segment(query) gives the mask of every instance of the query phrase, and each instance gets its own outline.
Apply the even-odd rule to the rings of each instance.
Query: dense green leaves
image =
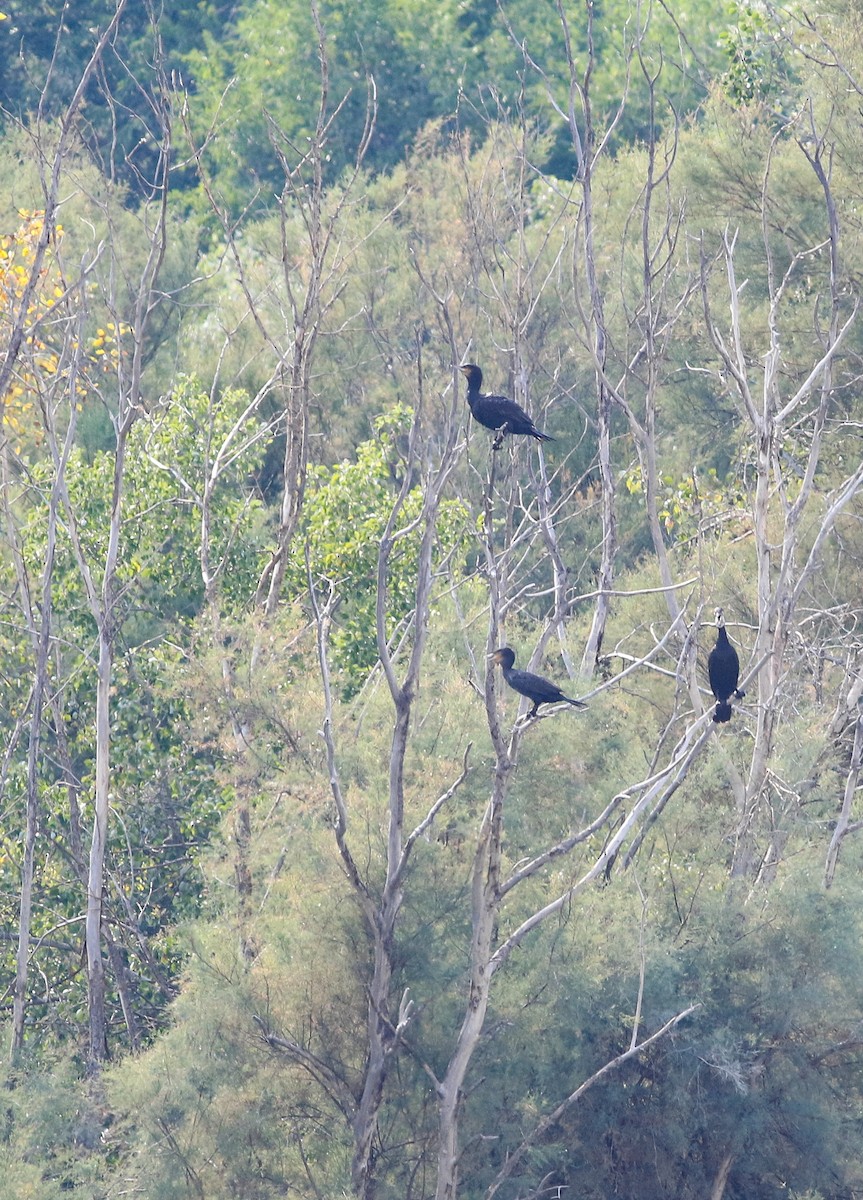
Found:
[[[698,720],[712,605],[723,602],[744,663],[759,630],[779,627],[755,571],[758,440],[717,346],[732,343],[723,241],[734,243],[742,368],[756,402],[773,345],[780,356],[773,413],[797,395],[835,326],[852,317],[862,272],[859,114],[852,103],[863,59],[855,15],[780,26],[759,6],[735,6],[722,29],[705,3],[644,15],[622,0],[566,11],[573,63],[553,4],[322,3],[328,70],[322,180],[284,176],[309,145],[320,108],[321,61],[313,11],[305,2],[178,6],[159,23],[199,162],[177,143],[167,264],[144,343],[122,478],[117,475],[116,397],[135,350],[129,335],[78,411],[48,370],[15,376],[29,416],[3,448],[0,915],[6,931],[18,926],[34,666],[56,461],[43,433],[51,403],[61,436],[77,420],[58,515],[45,712],[35,774],[37,825],[26,1050],[9,1079],[0,1161],[17,1195],[251,1198],[346,1195],[374,1022],[392,1039],[372,1151],[378,1200],[427,1200],[434,1192],[442,1078],[465,1015],[476,892],[470,894],[496,761],[483,701],[490,597],[499,594],[496,631],[526,659],[542,637],[537,669],[562,682],[590,623],[607,496],[597,484],[597,313],[589,282],[600,291],[618,544],[615,595],[588,710],[552,714],[526,729],[502,806],[501,894],[490,952],[580,880],[632,813],[640,780],[653,778]],[[845,839],[833,888],[822,890],[824,861],[847,785],[856,829],[855,688],[863,559],[858,498],[842,511],[766,660],[781,662],[781,689],[765,699],[758,682],[661,803],[640,813],[631,862],[625,848],[525,937],[494,978],[489,1013],[461,1095],[461,1196],[512,1199],[560,1189],[582,1196],[852,1200],[859,1190],[861,927],[854,834]],[[104,343],[107,318],[130,321],[154,217],[143,175],[127,162],[124,187],[77,155],[64,165],[59,305],[29,330],[61,354]],[[771,548],[808,485],[814,493],[787,554],[774,553],[762,587],[810,553],[824,516],[860,460],[860,334],[855,323],[785,430],[766,488]],[[123,507],[112,623],[111,775],[105,923],[111,1069],[95,1084],[81,1079],[77,1058],[88,1017],[80,932],[92,811],[97,633],[72,534],[99,590],[117,491]],[[132,146],[154,87],[146,6],[133,10],[89,98],[89,146]],[[555,439],[541,449],[507,441],[496,455],[452,389],[459,361],[482,361],[489,383],[543,416]],[[428,639],[397,771],[391,765],[399,684],[414,640],[421,516],[446,446],[455,447],[435,523]],[[0,21],[5,59],[24,116],[55,12],[45,5],[12,16],[24,58]],[[565,109],[571,83],[588,84],[597,142],[626,103],[584,191]],[[59,114],[92,37],[70,10],[44,111]],[[648,517],[648,447],[656,455],[658,537],[692,636],[672,635]],[[586,1079],[690,1005],[699,1006],[674,1032],[599,1079],[551,1124],[544,1121]],[[299,510],[277,611],[263,614],[259,596],[291,503]],[[20,132],[1,151],[31,210],[40,204],[35,155]],[[772,713],[765,787],[746,809],[752,747]],[[371,76],[378,106],[376,134],[353,188],[345,183],[362,138]],[[383,1013],[369,1009],[381,945],[393,970]],[[291,439],[308,441],[304,490],[283,466]],[[378,604],[394,660],[390,678],[378,671]],[[375,941],[381,895],[395,888],[394,925]],[[501,687],[496,702],[508,735],[518,697]],[[595,221],[595,278],[586,278],[584,227]],[[11,933],[0,956],[7,995],[16,971]],[[117,312],[99,296],[122,263]],[[842,252],[830,256],[829,180]],[[754,866],[739,870],[739,843],[752,837]],[[314,613],[331,600],[332,624],[315,627]],[[121,64],[150,81],[141,94]]]
[[[374,420],[375,440],[360,444],[354,461],[314,469],[306,499],[302,539],[294,550],[293,587],[297,596],[305,594],[310,571],[312,584],[324,597],[332,587],[340,600],[332,642],[335,664],[346,672],[348,695],[358,688],[377,661],[377,569],[379,546],[404,473],[413,469],[404,456],[412,414],[402,407]],[[417,555],[421,533],[418,520],[424,502],[420,485],[410,488],[399,511],[395,553],[391,556],[386,588],[386,639],[404,637],[415,604]],[[435,565],[445,564],[458,577],[470,543],[467,508],[459,500],[444,502],[436,522],[437,546]]]

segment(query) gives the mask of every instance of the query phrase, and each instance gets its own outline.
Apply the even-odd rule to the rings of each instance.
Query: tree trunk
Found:
[[[99,632],[99,655],[96,702],[96,769],[94,803],[94,819],[89,860],[85,933],[88,979],[89,1037],[89,1070],[95,1073],[107,1055],[107,1036],[105,1002],[105,978],[102,951],[102,925],[104,870],[108,823],[110,766],[110,693],[113,663],[113,640],[109,626],[110,616],[102,621]]]
[[[368,1045],[362,1092],[354,1124],[354,1151],[352,1163],[352,1182],[355,1195],[363,1200],[372,1200],[376,1192],[375,1157],[375,1145],[378,1129],[378,1120],[388,1068],[388,1062],[394,1041],[393,1026],[389,1018],[389,1001],[393,967],[393,930],[396,913],[382,914],[375,938],[373,972],[369,992],[367,1033]]]
[[[601,491],[602,535],[601,559],[597,579],[597,597],[592,620],[582,658],[581,673],[586,676],[592,676],[598,664],[611,605],[617,547],[616,485],[614,477],[611,450],[611,428],[612,406],[610,396],[601,378],[598,384],[598,402],[597,417],[599,430],[598,461]],[[597,334],[596,355],[604,354],[604,340]]]
[[[273,619],[279,603],[291,545],[303,504],[308,463],[309,409],[309,390],[308,377],[311,366],[311,351],[315,337],[306,338],[304,324],[295,331],[294,354],[294,366],[289,387],[289,398],[286,408],[286,439],[283,466],[283,487],[276,547],[265,577],[266,589],[259,585],[259,601],[263,606],[267,619]],[[316,319],[320,321],[318,287],[319,277],[316,273],[313,292],[311,286],[305,307],[314,311]],[[314,271],[321,272],[322,264],[313,257]],[[303,322],[307,314],[303,312]]]
[[[602,294],[597,276],[594,219],[592,199],[592,163],[585,159],[582,168],[583,174],[582,183],[585,269],[588,282],[593,330],[593,342],[597,395],[598,462],[601,493],[602,535],[601,559],[597,579],[597,597],[591,625],[582,658],[581,673],[589,677],[595,672],[601,652],[607,620],[610,612],[617,548],[616,482],[613,468],[611,443],[612,398],[605,381],[607,342]],[[592,137],[588,129],[588,155],[592,147]]]
[[[52,488],[49,505],[46,554],[42,576],[40,624],[37,637],[34,612],[30,601],[24,559],[19,546],[12,513],[7,504],[7,520],[13,554],[15,558],[24,617],[35,646],[36,659],[31,701],[30,739],[28,749],[26,825],[21,880],[18,941],[13,999],[11,1054],[13,1061],[23,1048],[31,925],[35,850],[40,815],[39,768],[43,711],[48,684],[48,665],[51,633],[53,572],[56,542],[56,518],[60,491],[56,483]],[[8,498],[9,467],[8,448],[4,456],[5,491]]]
[[[734,1155],[729,1151],[723,1158],[721,1162],[712,1186],[709,1200],[722,1200],[724,1195],[728,1177],[734,1161]]]
[[[499,873],[503,804],[512,763],[507,759],[498,763],[485,828],[480,838],[474,861],[472,889],[473,925],[470,955],[470,985],[463,1021],[444,1077],[439,1086],[439,1141],[435,1200],[456,1200],[458,1192],[459,1128],[460,1107],[465,1077],[483,1031],[489,1000],[493,970],[491,962],[493,942],[499,906]]]
[[[833,882],[841,845],[849,829],[852,807],[857,788],[857,783],[863,758],[863,716],[858,716],[854,728],[854,736],[850,762],[844,790],[842,806],[832,836],[826,859],[824,882],[825,888],[830,888]]]
[[[39,813],[37,759],[39,744],[38,725],[41,721],[42,698],[34,694],[28,768],[26,830],[22,865],[19,913],[18,945],[16,959],[16,973],[14,985],[11,1046],[11,1057],[14,1062],[23,1047],[30,940],[35,843],[37,834]]]
[[[32,907],[35,849],[41,808],[39,793],[39,767],[42,717],[47,680],[47,667],[50,631],[50,583],[53,560],[53,539],[49,538],[48,562],[45,569],[47,588],[43,590],[43,611],[31,705],[30,741],[28,751],[26,832],[22,865],[16,974],[13,992],[13,1007],[11,1053],[13,1060],[23,1048]],[[45,591],[49,594],[47,612],[44,607]]]
[[[470,982],[463,1020],[443,1079],[438,1086],[439,1104],[439,1139],[435,1200],[456,1200],[458,1193],[458,1172],[460,1107],[466,1074],[484,1029],[493,974],[492,953],[501,900],[500,881],[504,805],[511,777],[516,765],[520,735],[518,727],[514,728],[508,746],[501,733],[497,704],[494,667],[487,667],[485,682],[485,704],[490,736],[495,750],[495,770],[489,802],[478,837],[472,873],[472,930],[470,952]],[[485,552],[490,591],[490,618],[486,644],[489,655],[499,642],[499,615],[501,603],[492,525],[492,499],[494,492],[494,462],[493,458],[485,493]]]

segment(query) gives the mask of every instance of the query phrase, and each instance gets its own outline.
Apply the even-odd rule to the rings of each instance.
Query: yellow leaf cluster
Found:
[[[67,328],[64,321],[44,320],[64,312],[59,306],[69,294],[50,246],[42,261],[38,274],[34,279],[34,261],[39,243],[45,232],[44,212],[19,210],[20,226],[14,233],[0,234],[0,344],[7,343],[16,321],[20,321],[25,295],[31,291],[24,315],[31,332],[25,333],[14,379],[0,398],[0,422],[21,437],[33,423],[28,419],[40,390],[50,381],[63,380],[60,371],[60,347],[52,343],[52,333]],[[115,371],[120,357],[120,336],[124,331],[113,322],[98,328],[86,347],[87,360],[102,372]],[[55,247],[63,235],[62,226],[57,225],[52,242]]]

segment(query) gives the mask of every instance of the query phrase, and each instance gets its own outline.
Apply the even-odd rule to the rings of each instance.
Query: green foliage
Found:
[[[716,528],[728,521],[735,510],[741,522],[746,523],[746,508],[739,481],[733,477],[720,482],[716,469],[711,467],[701,475],[690,475],[679,480],[669,473],[660,477],[657,501],[658,516],[670,540],[686,543],[706,527]],[[636,469],[626,475],[624,482],[628,495],[641,499],[645,494],[645,484],[642,470]]]
[[[136,425],[130,451],[130,505],[139,505],[147,515],[155,504],[160,514],[156,523],[162,538],[139,567],[148,591],[159,597],[177,596],[188,612],[197,609],[202,585],[200,555],[203,490],[217,457],[222,451],[217,480],[209,497],[210,570],[218,574],[226,608],[241,607],[253,591],[263,550],[263,507],[252,483],[264,460],[268,438],[260,413],[250,407],[247,393],[229,389],[214,400],[194,378],[180,379],[165,403],[147,421]],[[130,517],[134,528],[138,518]]]
[[[194,705],[182,688],[183,641],[201,601],[199,498],[206,468],[228,431],[237,426],[239,438],[259,432],[255,417],[240,421],[248,400],[240,393],[227,394],[215,408],[194,381],[186,381],[158,413],[136,425],[128,445],[116,618],[118,630],[112,709],[112,821],[107,863],[112,881],[111,914],[130,934],[124,951],[135,964],[139,1025],[145,1037],[160,1025],[178,960],[168,927],[196,913],[203,884],[195,853],[211,838],[231,797],[230,788],[213,774],[222,754],[218,747],[193,744],[188,735]],[[37,861],[31,1014],[41,1037],[72,1037],[84,1016],[86,981],[76,967],[81,945],[73,938],[56,934],[58,921],[74,920],[80,909],[84,843],[90,825],[94,762],[95,628],[65,521],[61,520],[52,583],[55,643],[50,684],[59,697],[42,737],[48,751],[40,765],[41,835],[54,852]],[[214,564],[222,562],[225,605],[241,605],[253,585],[258,563],[255,535],[260,510],[245,477],[263,452],[260,442],[257,451],[228,463],[213,493],[212,548]],[[68,460],[65,476],[82,549],[100,588],[114,476],[114,453],[100,450],[89,460],[76,448]],[[21,546],[31,579],[39,580],[46,553],[46,508],[55,469],[46,459],[35,464],[21,502]],[[27,643],[19,639],[2,646],[2,675],[8,682],[4,699],[9,715],[23,715],[26,702],[20,686],[28,676]],[[27,743],[22,737],[8,775],[7,816],[10,831],[24,826]],[[0,904],[7,929],[16,926],[20,852],[9,845],[0,862]],[[10,940],[3,949],[7,969],[11,969],[15,946]],[[2,565],[8,583],[12,565]]]
[[[450,0],[435,6],[433,14],[415,0],[389,0],[372,8],[337,0],[319,5],[329,63],[328,113],[343,105],[326,139],[325,166],[331,181],[354,162],[366,119],[367,78],[374,78],[377,120],[368,162],[377,173],[395,166],[429,121],[457,121],[464,131],[480,131],[488,118],[507,117],[524,105],[530,120],[553,125],[554,135],[547,154],[549,171],[569,178],[576,168],[568,129],[548,107],[547,84],[565,110],[569,75],[558,15],[554,7],[516,1],[502,11],[482,0],[457,5]],[[242,208],[249,168],[267,189],[280,189],[283,180],[270,144],[271,134],[292,161],[314,127],[321,93],[317,38],[307,3],[248,0],[222,30],[204,31],[202,44],[186,55],[186,73],[193,85],[191,118],[199,142],[217,130],[208,147],[208,160],[221,195],[231,208]],[[678,112],[691,110],[705,95],[704,76],[721,62],[712,32],[715,11],[705,2],[690,4],[683,13],[657,8],[643,30],[629,0],[608,0],[594,14],[592,37],[597,63],[591,81],[593,107],[600,123],[611,120],[627,87],[632,90],[618,131],[626,141],[646,136],[651,124],[645,74],[661,71],[662,111],[653,119],[666,125],[672,104]],[[588,35],[584,10],[570,13],[575,75],[580,79],[585,71]],[[632,70],[631,59],[636,42],[640,43],[644,66]],[[520,48],[523,44],[535,65],[528,65]]]
[[[33,3],[6,5],[0,25],[0,127],[6,133],[14,131],[18,122],[25,124],[38,105],[49,119],[58,119],[72,97],[99,37],[115,13],[114,0],[95,0],[84,8],[65,9],[51,0],[37,0]],[[105,166],[105,174],[120,178],[142,196],[148,195],[159,133],[151,106],[160,84],[152,69],[157,56],[149,6],[145,4],[127,5],[109,51],[85,91],[86,121],[80,123],[93,156]],[[159,15],[160,50],[164,52],[166,75],[179,68],[191,45],[200,44],[207,33],[220,31],[228,17],[228,6],[216,0],[184,0]]]
[[[266,1045],[262,1031],[299,1038],[345,1070],[351,1059],[351,1026],[339,1029],[333,1009],[318,1007],[321,979],[352,992],[348,960],[334,953],[334,923],[325,891],[319,884],[297,891],[288,871],[278,883],[264,922],[272,927],[266,951],[250,972],[242,962],[236,941],[201,929],[193,937],[185,992],[175,1007],[174,1027],[151,1053],[112,1072],[108,1088],[116,1106],[128,1115],[116,1133],[117,1143],[137,1148],[132,1160],[124,1155],[127,1178],[147,1195],[184,1197],[190,1177],[212,1200],[269,1197],[290,1189],[306,1195],[308,1177],[326,1179],[334,1190],[348,1187],[350,1146],[335,1103],[322,1100],[302,1070],[289,1057]],[[286,967],[297,986],[286,988]],[[250,1028],[251,1013],[260,1023]]]
[[[200,537],[201,501],[205,476],[221,443],[246,409],[249,399],[241,392],[227,392],[215,406],[195,380],[180,380],[168,401],[148,419],[137,421],[130,436],[124,473],[123,515],[124,531],[117,574],[121,592],[126,639],[141,642],[161,623],[193,616],[201,601]],[[248,487],[248,473],[257,470],[264,452],[261,439],[246,457],[230,456],[211,497],[211,554],[214,568],[221,565],[227,604],[243,603],[252,588],[258,562],[255,537],[260,525],[260,505]],[[65,473],[70,502],[76,516],[81,548],[100,587],[115,470],[113,448],[87,456],[81,449],[72,450]],[[71,542],[61,531],[54,575],[57,614],[76,623],[68,644],[80,647],[93,626]],[[23,533],[25,553],[35,578],[45,558],[47,530],[45,512],[55,467],[45,459],[35,465]],[[252,414],[236,430],[240,440],[260,434],[258,419]]]
[[[141,410],[128,444],[113,699],[107,921],[128,977],[143,1053],[109,1070],[104,1109],[78,1087],[76,1064],[57,1061],[56,1043],[77,1044],[87,1019],[81,962],[82,872],[91,817],[95,630],[62,521],[54,581],[50,697],[39,766],[39,826],[27,1047],[42,1059],[10,1079],[0,1161],[16,1195],[339,1196],[350,1191],[351,1118],[365,1067],[371,963],[368,918],[338,858],[307,572],[320,596],[338,595],[331,656],[341,674],[331,720],[350,838],[370,898],[386,880],[389,751],[394,722],[388,690],[374,679],[377,550],[403,480],[416,470],[398,515],[385,597],[386,634],[396,642],[411,621],[424,484],[404,445],[414,412],[423,411],[421,438],[431,458],[459,347],[486,365],[489,382],[547,413],[557,440],[543,449],[567,582],[566,636],[577,659],[595,587],[602,495],[596,481],[595,365],[570,133],[546,106],[568,99],[555,6],[444,3],[324,6],[332,69],[330,111],[350,91],[331,132],[324,218],[340,212],[324,269],[332,304],[315,333],[308,416],[312,466],[280,611],[266,621],[248,611],[279,518],[280,448],[275,393],[267,412],[246,410],[259,385],[272,375],[271,345],[249,320],[247,294],[275,331],[284,367],[294,334],[290,290],[308,282],[307,232],[301,211],[236,228],[245,276],[223,268],[220,246],[198,257],[200,223],[172,220],[175,253],[163,285],[174,297],[197,274],[207,279],[164,317],[146,348]],[[845,1200],[859,1192],[860,856],[852,838],[832,891],[819,886],[847,763],[849,730],[838,727],[844,664],[859,643],[860,505],[849,507],[801,604],[768,783],[756,821],[769,823],[778,851],[769,880],[728,877],[740,820],[729,779],[747,772],[752,708],[710,743],[654,823],[634,864],[618,864],[527,940],[496,978],[485,1036],[463,1093],[462,1195],[481,1196],[525,1136],[583,1080],[630,1046],[643,966],[643,1036],[693,1002],[699,1010],[672,1034],[600,1081],[532,1144],[500,1200],[561,1187],[587,1199],[709,1196],[728,1161],[727,1197]],[[783,357],[780,388],[790,396],[812,366],[834,264],[820,248],[828,231],[806,131],[787,117],[810,98],[815,120],[830,118],[830,168],[843,244],[839,312],[849,314],[861,270],[859,120],[844,91],[849,75],[816,70],[759,6],[737,8],[735,28],[716,46],[709,6],[654,12],[615,141],[592,175],[598,281],[608,327],[606,372],[639,418],[655,385],[660,519],[689,618],[721,600],[744,659],[758,618],[749,516],[753,445],[731,386],[705,333],[703,300],[727,313],[726,281],[712,261],[726,230],[735,231],[744,357],[757,391],[771,282],[786,278],[777,317]],[[436,594],[404,771],[406,832],[415,829],[459,773],[469,741],[471,772],[414,845],[392,942],[394,999],[409,991],[416,1008],[383,1089],[377,1167],[380,1200],[428,1196],[436,1158],[436,1091],[465,1010],[471,872],[494,764],[480,694],[488,579],[467,576],[488,470],[487,438],[474,431],[436,523]],[[502,877],[599,815],[618,792],[655,770],[692,717],[678,646],[592,699],[586,712],[558,714],[530,725],[505,802]],[[179,46],[192,70],[191,122],[199,139],[218,115],[207,165],[230,209],[252,201],[251,171],[267,194],[281,186],[262,103],[287,155],[308,143],[320,64],[305,3],[183,7],[195,45]],[[617,588],[600,664],[603,679],[655,649],[667,599],[658,592],[638,453],[622,413],[615,413],[610,450],[618,484]],[[32,642],[23,630],[10,545],[0,559],[0,714],[22,736],[4,758],[0,920],[15,929],[25,800]],[[509,568],[505,633],[524,661],[550,609],[548,547],[538,534],[536,447],[504,445],[492,497],[500,551],[525,523]],[[98,587],[112,500],[115,442],[108,394],[87,398],[66,473],[71,497]],[[100,225],[79,193],[98,191],[94,168],[76,157],[65,266],[116,234],[130,295],[146,252],[147,208],[100,183],[109,214]],[[854,328],[834,363],[835,382],[816,481],[816,507],[858,461],[860,335]],[[25,465],[10,461],[12,517],[19,532],[32,598],[46,556],[45,506],[54,470],[36,441]],[[594,7],[596,121],[610,119],[624,90],[635,11],[621,1]],[[728,69],[698,117],[655,146],[669,172],[645,213],[648,148],[628,142],[652,130],[645,79],[660,63],[659,87],[684,113],[707,84],[701,68]],[[596,859],[606,827],[505,895],[497,945],[534,909],[561,895]],[[370,67],[382,104],[368,175],[340,209],[364,110],[364,73]],[[786,500],[798,496],[812,423],[802,419],[780,448]],[[204,610],[200,555],[203,491],[219,450],[232,438],[209,502],[212,604]],[[17,186],[36,187],[23,141],[2,148],[7,175]],[[821,25],[860,76],[852,12],[841,27]],[[123,1054],[123,1011],[113,982],[108,997],[111,1042]],[[574,67],[586,71],[586,26],[572,11]],[[547,83],[526,67],[503,19],[546,71]],[[713,630],[696,628],[700,687]],[[562,679],[559,652],[549,641],[540,671]],[[500,710],[508,731],[516,699],[502,691]],[[799,554],[811,546],[812,524],[801,525]],[[8,987],[15,943],[2,952]]]
[[[719,34],[719,43],[728,63],[722,82],[729,99],[736,105],[772,110],[779,115],[783,106],[787,104],[790,89],[789,62],[778,42],[782,32],[777,30],[766,9],[756,4],[733,1],[727,8],[733,23]]]
[[[72,1059],[54,1054],[37,1062],[21,1063],[4,1083],[4,1120],[0,1136],[0,1166],[5,1194],[18,1200],[59,1200],[70,1195],[86,1200],[95,1200],[104,1195],[104,1136],[112,1120],[104,1106],[79,1079],[78,1066]]]
[[[401,473],[411,469],[404,457],[404,445],[412,422],[412,412],[402,405],[373,420],[374,438],[358,446],[355,461],[315,469],[310,473],[304,510],[301,543],[298,537],[293,554],[293,591],[298,597],[306,593],[306,552],[313,585],[325,594],[332,585],[341,599],[332,638],[334,662],[346,675],[346,695],[352,694],[361,684],[378,658],[376,632],[377,574],[379,548],[401,481]],[[418,485],[408,490],[393,534],[397,539],[388,563],[386,607],[386,638],[400,633],[415,607],[416,561],[422,530],[417,524],[423,505],[422,487]],[[436,564],[464,558],[468,545],[467,510],[460,500],[443,501],[436,522]]]
[[[820,1189],[825,1195],[846,1196],[854,1168],[847,1138],[860,1113],[859,1051],[847,1045],[848,1033],[859,1019],[858,1005],[846,1001],[859,985],[860,956],[850,948],[860,931],[852,895],[827,897],[803,870],[795,876],[795,886],[746,905],[727,887],[697,890],[680,926],[667,889],[654,891],[649,880],[647,925],[639,920],[640,897],[622,879],[583,898],[559,928],[550,931],[500,990],[493,1029],[476,1070],[484,1085],[469,1127],[474,1136],[464,1169],[482,1192],[505,1162],[504,1146],[513,1146],[586,1078],[629,1046],[639,985],[638,959],[644,952],[645,974],[641,1034],[645,1037],[690,1003],[700,1007],[669,1036],[596,1083],[534,1146],[501,1194],[521,1195],[550,1171],[553,1183],[595,1200],[613,1193],[632,1199],[649,1195],[702,1196],[710,1191],[725,1155],[731,1155],[728,1192],[764,1199]],[[494,1128],[503,1146],[484,1151],[480,1133]],[[677,926],[677,937],[664,930],[666,920]],[[813,1020],[822,1032],[813,1040]]]

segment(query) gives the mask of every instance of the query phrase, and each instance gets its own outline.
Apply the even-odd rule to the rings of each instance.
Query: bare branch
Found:
[[[665,1036],[683,1020],[699,1008],[701,1004],[692,1004],[668,1020],[659,1030],[606,1063],[577,1088],[535,1127],[514,1152],[508,1156],[506,1163],[486,1192],[486,1200],[491,1200],[503,1184],[512,1174],[527,1151],[557,1123],[570,1107],[578,1101],[594,1084]]]

